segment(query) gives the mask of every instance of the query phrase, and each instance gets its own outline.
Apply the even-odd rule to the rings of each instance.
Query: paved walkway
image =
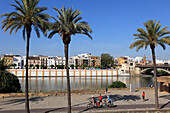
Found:
[[[76,112],[87,112],[108,110],[115,111],[115,110],[118,111],[129,109],[144,109],[142,108],[149,109],[154,109],[155,105],[154,104],[154,89],[143,89],[145,90],[140,90],[135,92],[131,92],[128,90],[114,90],[110,91],[106,94],[102,94],[102,96],[105,98],[108,94],[113,99],[114,103],[114,105],[117,105],[117,107],[109,108],[88,109],[86,109],[86,106],[89,101],[90,100],[92,95],[87,94],[79,95],[72,95],[72,110]],[[30,108],[32,112],[47,112],[45,113],[52,112],[66,112],[67,108],[67,96],[63,95],[58,96],[38,97],[30,97]],[[13,97],[9,98],[0,98],[0,113],[8,113],[12,112],[23,113],[24,111],[25,104],[24,101],[24,97]],[[166,93],[159,92],[159,98],[160,108],[162,109],[166,109],[164,108],[170,109],[170,94]],[[146,100],[144,103],[141,97],[143,91],[145,91],[146,95]],[[98,94],[94,94],[95,98],[96,97],[100,96]]]

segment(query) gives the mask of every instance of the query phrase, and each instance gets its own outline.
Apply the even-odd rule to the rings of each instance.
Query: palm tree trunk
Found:
[[[29,42],[31,31],[32,30],[28,28],[27,31],[27,39],[26,52],[26,73],[25,86],[25,107],[26,113],[30,113],[29,106],[29,101],[28,88],[28,65],[29,51]]]
[[[66,65],[65,63],[66,67],[67,75],[67,88],[68,102],[68,113],[71,113],[71,98],[70,85],[69,71],[68,66],[68,49],[69,45],[68,44],[64,44],[65,48],[64,47],[65,51]]]
[[[156,67],[156,63],[155,58],[156,60],[155,53],[155,48],[151,48],[152,52],[153,63],[154,69],[154,80],[155,88],[154,86],[155,90],[155,108],[158,109],[159,109],[159,105],[158,96],[158,92],[157,79],[156,71],[157,71]]]

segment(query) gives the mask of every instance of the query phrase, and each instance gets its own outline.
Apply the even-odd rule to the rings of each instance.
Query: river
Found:
[[[28,81],[29,81],[29,92],[33,92],[50,91],[57,91],[61,90],[63,91],[67,89],[67,86],[66,77],[30,77]],[[109,85],[113,82],[111,81],[116,81],[116,77],[110,78],[112,77],[108,76],[108,79],[99,77],[98,76],[96,80],[96,77],[76,77],[70,77],[70,81],[71,89],[98,89],[105,88],[107,84],[108,85]],[[127,87],[130,87],[130,84],[135,87],[150,87],[151,84],[155,84],[153,82],[153,77],[119,77],[118,80],[121,81],[126,84]],[[24,93],[25,89],[25,77],[19,77],[19,81],[21,85],[21,88]]]

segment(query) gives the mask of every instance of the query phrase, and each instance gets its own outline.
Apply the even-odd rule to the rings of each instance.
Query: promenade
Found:
[[[116,107],[110,108],[99,108],[87,109],[86,106],[89,101],[90,100],[92,95],[96,97],[100,96],[99,95],[99,94],[76,94],[72,95],[72,108],[73,112],[117,112],[126,111],[133,110],[131,111],[138,110],[154,110],[155,105],[154,104],[154,90],[153,88],[147,89],[143,89],[141,88],[135,92],[131,92],[128,90],[109,90],[107,94],[103,93],[102,96],[106,97],[108,94],[112,98]],[[67,96],[65,95],[57,95],[55,96],[38,96],[30,97],[30,106],[31,112],[45,113],[54,112],[66,112],[67,108]],[[6,97],[4,98],[0,98],[0,113],[13,113],[15,112],[20,113],[24,113],[24,109],[25,105],[24,101],[24,97]],[[159,102],[161,110],[170,110],[170,94],[168,93],[159,92]],[[143,91],[146,93],[146,100],[144,103],[141,96]],[[170,112],[170,111],[166,111],[169,112]]]

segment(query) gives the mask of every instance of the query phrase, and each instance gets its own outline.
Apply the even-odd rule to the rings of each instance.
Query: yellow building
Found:
[[[101,57],[97,56],[90,56],[89,65],[90,66],[96,66],[94,67],[98,66],[101,66]]]
[[[121,67],[123,63],[125,63],[129,60],[125,57],[119,57],[118,59],[117,57],[118,64],[117,65]]]
[[[13,56],[15,55],[5,55],[1,58],[4,59],[5,65],[9,66],[9,65],[13,64]]]

